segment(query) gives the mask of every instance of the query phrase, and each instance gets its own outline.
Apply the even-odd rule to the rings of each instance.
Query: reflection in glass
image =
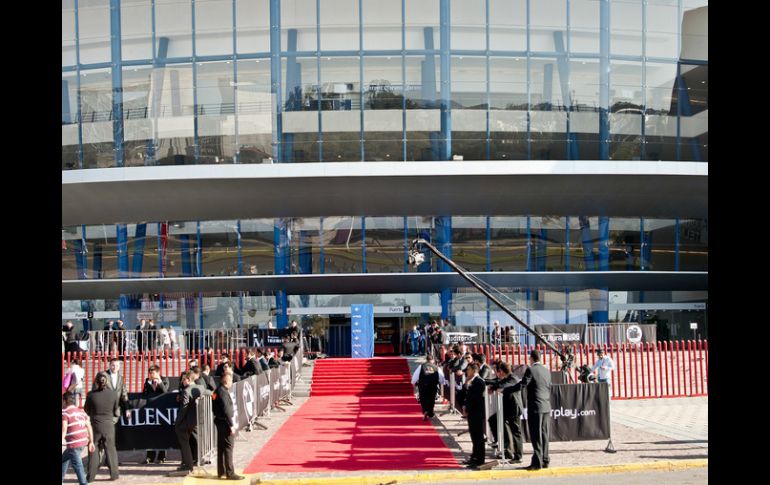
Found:
[[[486,217],[460,217],[454,216],[452,220],[452,260],[465,269],[469,271],[487,271],[487,242]]]
[[[192,55],[192,3],[182,0],[155,0],[156,43],[156,53],[160,54],[162,46],[167,46],[168,52],[166,57],[188,57]]]
[[[246,53],[267,52],[270,50],[269,43],[270,36],[269,29],[270,24],[269,5],[269,0],[236,0],[236,50],[240,53]]]
[[[196,24],[196,37],[195,42],[196,56],[229,54],[233,54],[233,0],[196,0],[195,4]]]
[[[402,29],[401,2],[384,2],[380,0],[362,0],[363,42],[363,49],[368,50],[400,50],[402,45],[401,33]]]
[[[527,271],[528,240],[527,235],[527,217],[490,217],[490,271]]]
[[[399,273],[404,271],[404,254],[405,249],[404,232],[404,217],[366,217],[366,267],[368,273]]]
[[[320,10],[320,47],[321,51],[336,50],[359,50],[359,0],[321,0],[322,6]]]

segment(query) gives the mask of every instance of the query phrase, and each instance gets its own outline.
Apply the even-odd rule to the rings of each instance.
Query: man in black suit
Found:
[[[503,396],[503,418],[504,450],[505,458],[510,460],[514,463],[520,463],[523,455],[523,448],[520,418],[523,406],[520,389],[514,391],[513,386],[519,381],[511,372],[510,364],[502,361],[497,367],[497,381],[490,387],[491,391],[501,392]],[[497,413],[491,415],[488,420],[495,442],[498,438],[497,433]]]
[[[204,364],[201,368],[201,378],[206,382],[206,388],[211,391],[213,391],[217,388],[214,378],[210,374],[211,369],[209,364]]]
[[[219,377],[223,376],[225,363],[230,362],[230,358],[229,354],[225,352],[226,353],[222,353],[220,358],[220,362],[217,366],[215,371],[214,374],[215,377]]]
[[[535,349],[530,352],[530,364],[520,382],[511,387],[515,390],[526,388],[527,392],[527,421],[530,438],[533,448],[533,457],[528,470],[538,470],[542,468],[548,468],[550,459],[549,454],[550,410],[551,412],[550,397],[551,379],[550,370],[540,363],[540,352]]]
[[[217,474],[220,479],[237,480],[243,479],[244,477],[236,474],[233,463],[233,459],[234,437],[237,429],[234,420],[234,409],[230,390],[232,386],[232,373],[225,373],[222,377],[220,384],[214,393],[213,406],[214,422],[217,428]]]
[[[247,362],[243,366],[241,370],[241,375],[245,378],[249,377],[252,375],[258,375],[262,373],[262,367],[258,361],[256,355],[255,351],[249,348]]]
[[[148,377],[144,382],[142,399],[150,399],[168,392],[169,388],[169,381],[167,377],[161,377],[159,365],[151,365],[148,370]],[[157,459],[156,456],[156,449],[148,450],[143,464],[151,464],[155,459],[158,464],[165,463],[166,455],[165,450],[157,450]]]
[[[226,373],[231,372],[233,375],[233,382],[237,382],[241,380],[240,376],[236,373],[235,374],[234,368],[231,362],[230,363],[229,361],[224,363],[223,368],[223,375]]]
[[[486,357],[482,354],[472,354],[473,361],[477,364],[478,368],[479,368],[478,373],[481,378],[486,381],[490,381],[496,379],[495,373],[490,366],[486,364]]]
[[[212,394],[211,392],[193,383],[190,371],[184,371],[181,376],[180,383],[180,390],[177,399],[180,405],[175,424],[175,431],[180,445],[180,449],[182,456],[182,464],[176,471],[185,471],[189,472],[193,470],[193,463],[196,458],[193,455],[190,442],[191,438],[195,436],[197,431],[197,399],[202,396]]]
[[[467,366],[466,371],[466,385],[465,400],[463,408],[463,416],[467,417],[469,431],[473,445],[473,449],[470,459],[465,462],[469,468],[476,468],[485,463],[485,441],[484,437],[485,419],[485,394],[486,386],[483,379],[477,374],[478,370],[478,365],[472,363]]]
[[[118,394],[108,389],[107,384],[109,379],[105,373],[98,373],[92,391],[88,394],[83,410],[89,415],[93,429],[93,442],[95,447],[94,451],[89,451],[87,482],[93,482],[100,467],[100,452],[104,451],[110,472],[110,479],[115,480],[119,479],[118,462],[115,439],[115,424],[119,416],[119,409]]]
[[[282,347],[284,351],[284,354],[282,358],[283,361],[291,361],[299,347],[299,343],[290,341],[289,337],[283,337]]]
[[[108,371],[99,373],[106,376],[107,380],[106,385],[106,389],[111,391],[117,395],[120,408],[122,409],[127,420],[129,418],[130,412],[128,408],[128,403],[127,388],[124,379],[123,374],[120,370],[120,360],[116,358],[112,358],[110,361]],[[114,423],[117,423],[121,413],[117,412],[114,417]],[[97,386],[95,382],[92,390],[95,390]]]
[[[434,417],[434,409],[436,397],[440,384],[444,383],[443,375],[440,369],[436,366],[432,355],[426,355],[426,362],[417,369],[413,375],[411,383],[418,386],[420,403],[424,416],[423,420],[426,421],[430,418]]]

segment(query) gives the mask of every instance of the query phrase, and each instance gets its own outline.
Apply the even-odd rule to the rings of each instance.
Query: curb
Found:
[[[612,465],[605,465],[553,468],[543,469],[535,472],[522,469],[510,470],[468,471],[462,470],[447,472],[421,472],[392,475],[368,475],[313,478],[309,477],[282,479],[260,479],[258,474],[250,476],[252,485],[378,485],[385,484],[392,485],[413,482],[438,482],[452,480],[489,480],[509,478],[519,478],[545,476],[560,476],[586,474],[658,471],[672,471],[708,467],[708,459],[690,459],[692,460],[660,461]],[[197,480],[189,484],[202,485],[206,482]]]

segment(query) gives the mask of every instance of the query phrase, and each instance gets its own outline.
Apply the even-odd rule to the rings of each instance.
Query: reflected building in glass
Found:
[[[675,175],[708,178],[708,0],[75,0],[62,0],[62,173],[65,192],[68,182],[117,183],[134,174],[152,184],[168,177],[185,180],[194,168],[216,178],[219,164],[231,166],[244,179],[279,165],[334,163],[341,173],[384,178],[385,163],[400,162],[404,173],[423,162],[445,162],[454,174],[502,164],[522,172],[568,166],[570,184],[582,184],[581,175],[595,169],[606,175]],[[333,211],[316,200],[317,211],[224,215],[215,220],[190,211],[170,221],[161,210],[126,219],[71,218],[62,229],[62,278],[67,282],[85,280],[287,276],[405,274],[448,271],[431,257],[417,271],[406,265],[406,244],[418,234],[435,242],[459,264],[477,273],[543,273],[544,280],[499,280],[511,303],[532,319],[600,324],[626,320],[651,321],[657,304],[672,333],[692,321],[705,321],[701,305],[707,301],[708,239],[707,208],[652,210],[643,200],[656,195],[653,181],[649,192],[631,194],[622,211],[610,201],[579,212],[557,184],[545,185],[559,204],[488,205],[473,212],[446,213],[416,202],[407,210],[368,210],[366,197],[347,211]],[[383,306],[411,305],[422,310],[400,317],[403,324],[438,316],[462,323],[488,324],[492,310],[469,289],[444,285],[399,293],[369,281],[359,294],[335,293],[333,287],[307,294],[291,293],[279,281],[257,292],[240,288],[234,292],[203,285],[190,294],[163,286],[154,291],[99,298],[99,294],[73,293],[63,301],[63,314],[87,308],[119,313],[132,323],[147,300],[178,300],[177,315],[160,316],[188,328],[220,326],[225,305],[237,325],[255,325],[272,314],[280,326],[290,318],[367,300]],[[641,279],[615,287],[596,280],[548,280],[548,273],[663,273],[667,279]],[[160,185],[160,206],[174,206],[175,192]],[[676,277],[695,272],[705,276],[698,285]],[[442,188],[425,175],[424,191],[440,193]],[[302,197],[287,187],[284,197]],[[94,203],[83,196],[73,205]],[[329,194],[346,190],[331,184]]]

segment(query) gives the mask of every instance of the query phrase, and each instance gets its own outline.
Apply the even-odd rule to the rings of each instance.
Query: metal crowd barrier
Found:
[[[206,464],[210,463],[216,458],[217,448],[217,434],[212,407],[213,401],[211,395],[206,395],[198,398],[196,411],[197,425],[197,463],[202,467]]]

